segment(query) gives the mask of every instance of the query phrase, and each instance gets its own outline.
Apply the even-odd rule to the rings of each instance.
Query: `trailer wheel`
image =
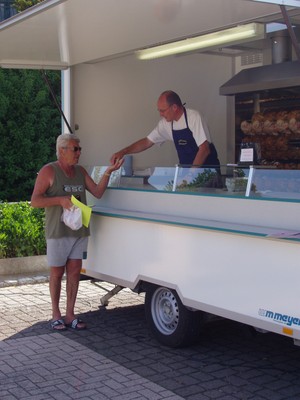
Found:
[[[158,287],[153,285],[146,290],[145,303],[145,311],[147,323],[152,333],[157,340],[164,345],[172,347],[180,347],[192,344],[198,339],[200,326],[201,312],[188,310],[182,303],[176,291],[170,289],[165,287]]]

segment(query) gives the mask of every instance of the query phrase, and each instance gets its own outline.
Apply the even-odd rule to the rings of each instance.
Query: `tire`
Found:
[[[162,344],[171,347],[181,347],[193,344],[199,337],[201,317],[202,313],[198,311],[192,311],[187,309],[182,303],[176,291],[172,290],[168,288],[151,285],[146,292],[145,301],[145,310],[146,320],[150,330],[154,337]]]

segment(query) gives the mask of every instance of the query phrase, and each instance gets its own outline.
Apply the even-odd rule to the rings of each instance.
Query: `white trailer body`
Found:
[[[91,222],[91,234],[88,251],[88,258],[84,262],[84,273],[95,278],[137,291],[146,291],[146,302],[148,290],[150,304],[147,318],[151,320],[156,337],[165,344],[178,345],[191,340],[191,329],[177,335],[176,330],[180,323],[180,317],[185,311],[178,311],[178,300],[189,310],[193,310],[189,324],[199,323],[198,310],[242,322],[261,330],[270,331],[291,337],[296,340],[300,339],[299,293],[298,289],[300,244],[298,232],[299,224],[295,217],[299,212],[299,194],[276,193],[274,198],[252,196],[244,197],[244,193],[230,193],[222,189],[200,189],[191,193],[181,189],[174,192],[149,190],[145,184],[140,187],[125,187],[121,187],[108,189],[101,201],[90,197],[90,204],[94,204]],[[176,296],[173,303],[169,298],[171,289]],[[165,291],[167,298],[162,298],[161,290]],[[282,201],[282,196],[288,196],[288,200]],[[155,297],[155,289],[161,296]],[[263,170],[257,174],[268,173]]]

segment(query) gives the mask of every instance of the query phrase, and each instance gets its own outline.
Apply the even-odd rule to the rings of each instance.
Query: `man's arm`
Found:
[[[31,207],[42,208],[53,206],[60,206],[68,209],[72,207],[72,203],[69,196],[65,196],[49,197],[45,196],[46,192],[53,182],[54,176],[54,172],[52,167],[46,164],[40,171],[37,176],[34,188],[31,199]]]
[[[145,150],[146,150],[154,145],[154,143],[146,137],[137,141],[117,152],[112,155],[110,161],[113,165],[116,161],[116,160],[121,159],[127,154],[132,154],[141,152]]]
[[[85,177],[85,182],[86,188],[91,194],[97,198],[101,198],[105,191],[109,182],[110,176],[112,172],[120,168],[124,162],[124,159],[118,159],[115,163],[107,168],[104,174],[98,184],[96,184],[93,180],[88,174],[86,170],[82,167],[82,171]]]
[[[206,159],[210,153],[210,150],[208,141],[204,141],[199,147],[199,149],[194,159],[193,164],[193,165],[197,165],[201,166],[206,163],[205,162]]]

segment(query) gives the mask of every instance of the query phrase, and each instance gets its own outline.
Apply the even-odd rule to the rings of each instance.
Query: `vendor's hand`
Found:
[[[70,209],[72,208],[73,204],[71,200],[71,197],[69,196],[64,196],[60,198],[60,204],[63,208]]]
[[[111,156],[110,161],[111,165],[115,164],[118,161],[122,159],[123,159],[124,155],[125,154],[121,151],[115,153]]]

